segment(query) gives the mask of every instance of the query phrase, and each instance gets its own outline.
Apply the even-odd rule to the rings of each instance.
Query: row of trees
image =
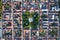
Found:
[[[60,0],[58,0],[59,6],[60,9]]]
[[[60,20],[60,11],[58,11],[58,17]]]
[[[58,14],[59,20],[60,18],[60,12],[59,10]],[[58,0],[59,7],[60,9],[60,0]]]
[[[0,18],[1,20],[2,10],[2,1],[0,0]]]

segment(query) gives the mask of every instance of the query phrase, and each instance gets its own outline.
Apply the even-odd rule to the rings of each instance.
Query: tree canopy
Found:
[[[39,20],[40,17],[38,12],[33,12],[31,13],[27,11],[26,12],[22,14],[23,23],[23,27],[26,28],[30,28],[30,27],[34,28],[38,28],[37,27]],[[28,19],[30,18],[33,18],[33,21],[30,23]]]

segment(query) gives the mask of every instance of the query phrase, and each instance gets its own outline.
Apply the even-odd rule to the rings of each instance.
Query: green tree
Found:
[[[2,13],[2,1],[0,0],[0,20],[2,17],[1,18]]]
[[[60,0],[58,0],[59,6],[60,9]]]
[[[32,24],[32,28],[37,28],[37,27],[40,17],[38,12],[33,12],[32,18],[33,16],[33,22],[30,24]]]
[[[47,18],[47,15],[43,14],[41,17],[43,18]]]
[[[56,37],[58,32],[57,30],[53,30],[51,31],[50,31],[52,38],[55,34]]]
[[[58,17],[60,20],[60,11],[58,11]]]
[[[23,22],[23,28],[29,28],[29,23],[28,19],[30,12],[26,11],[26,12],[22,14]]]
[[[39,36],[45,36],[45,34],[44,29],[43,31],[39,33]]]
[[[2,11],[2,1],[0,1],[0,14]]]
[[[21,36],[21,31],[22,30],[18,31],[18,35]]]
[[[6,3],[4,7],[6,8],[4,9],[7,9],[11,8],[11,5],[7,4]]]

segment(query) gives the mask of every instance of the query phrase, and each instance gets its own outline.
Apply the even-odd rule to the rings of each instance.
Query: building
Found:
[[[2,0],[2,18],[0,22],[1,26],[0,24],[0,31],[2,31],[0,35],[1,40],[59,40],[59,35],[60,37],[59,32],[60,34],[59,29],[59,22],[58,13],[59,9],[58,0]]]

